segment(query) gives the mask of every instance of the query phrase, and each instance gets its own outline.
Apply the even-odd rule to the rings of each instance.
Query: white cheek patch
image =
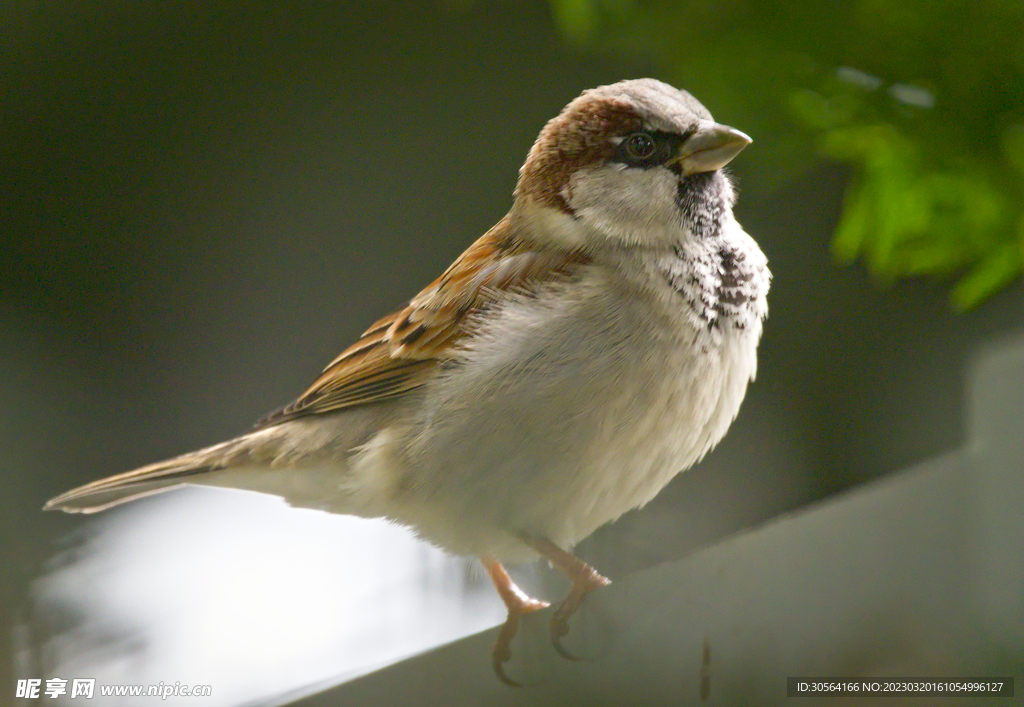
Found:
[[[630,168],[620,164],[610,164],[580,170],[573,175],[562,196],[578,218],[609,236],[629,244],[668,245],[679,241],[685,232],[681,215],[676,202],[678,177],[662,166],[648,169]]]

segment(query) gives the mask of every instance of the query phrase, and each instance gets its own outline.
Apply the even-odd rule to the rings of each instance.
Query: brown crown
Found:
[[[631,105],[621,100],[587,93],[567,105],[560,114],[548,122],[540,133],[520,171],[520,176],[515,192],[516,198],[527,198],[540,204],[572,213],[562,194],[572,174],[583,167],[608,160],[614,154],[615,146],[609,139],[641,129],[642,121]]]

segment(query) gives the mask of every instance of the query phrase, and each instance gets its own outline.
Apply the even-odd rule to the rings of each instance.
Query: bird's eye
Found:
[[[630,135],[623,141],[622,146],[625,157],[632,162],[643,162],[651,158],[657,152],[657,145],[653,136],[645,132],[638,132]]]

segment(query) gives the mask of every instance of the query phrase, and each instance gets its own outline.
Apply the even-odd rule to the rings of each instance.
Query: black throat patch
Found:
[[[704,173],[700,173],[680,178],[677,188],[676,199],[684,224],[696,239],[704,239],[717,236],[721,229],[722,218],[727,207],[726,201],[727,185],[724,177],[719,171]]]

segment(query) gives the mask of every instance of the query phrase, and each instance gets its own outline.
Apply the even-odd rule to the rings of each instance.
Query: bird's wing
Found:
[[[324,414],[355,406],[397,398],[425,384],[461,339],[468,334],[477,315],[512,292],[529,293],[544,283],[567,277],[589,260],[585,254],[535,249],[510,236],[507,217],[473,244],[437,279],[412,299],[404,308],[381,319],[372,326],[353,344],[332,361],[305,393],[294,402],[261,420],[257,425],[264,427],[302,416]]]
[[[256,436],[271,432],[274,425],[303,416],[325,414],[355,406],[397,398],[425,384],[444,360],[449,357],[460,339],[470,334],[475,317],[513,292],[529,294],[545,283],[569,276],[589,259],[583,254],[533,248],[512,236],[507,217],[467,249],[441,276],[409,302],[406,307],[376,322],[357,342],[340,354],[298,400],[257,423],[258,429],[224,443],[87,484],[50,500],[44,509],[92,513],[147,495],[160,493],[197,479],[199,475],[235,464],[252,457]]]

